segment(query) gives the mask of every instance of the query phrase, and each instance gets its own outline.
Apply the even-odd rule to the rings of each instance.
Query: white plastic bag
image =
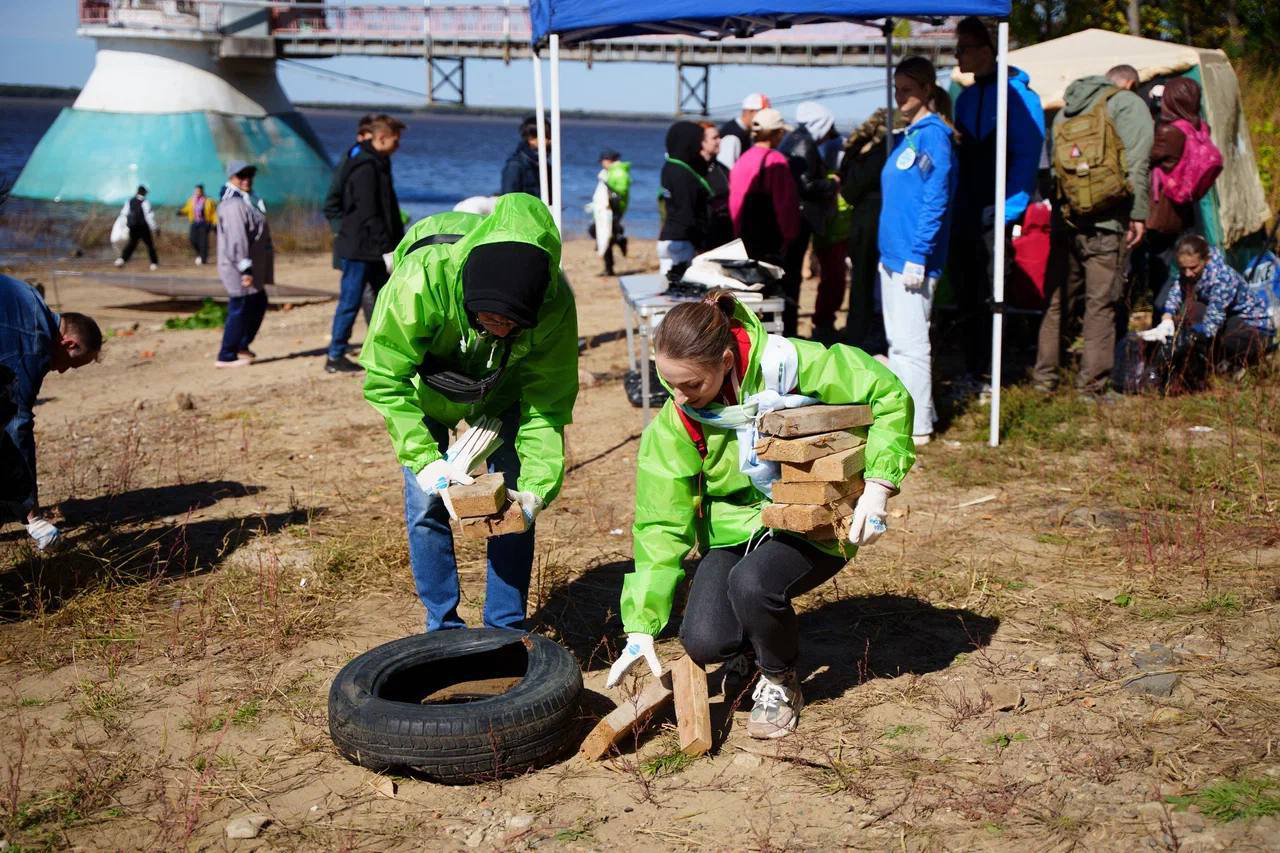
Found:
[[[127,215],[122,211],[115,220],[111,229],[110,236],[110,242],[118,255],[122,251],[129,237],[129,231],[127,223]]]

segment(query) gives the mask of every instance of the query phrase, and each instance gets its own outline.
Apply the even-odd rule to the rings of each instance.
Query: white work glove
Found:
[[[537,516],[545,507],[543,500],[529,491],[508,490],[508,497],[514,502],[520,506],[528,525],[532,526]]]
[[[415,478],[422,491],[428,495],[436,495],[443,494],[446,488],[452,483],[468,485],[474,482],[473,478],[456,470],[448,460],[442,458],[431,462],[420,471]]]
[[[454,471],[465,476],[486,460],[503,443],[497,434],[501,424],[497,418],[490,416],[482,416],[476,420],[462,436],[448,448],[446,458]]]
[[[1175,333],[1175,326],[1172,317],[1166,313],[1158,326],[1148,330],[1137,332],[1138,337],[1145,341],[1151,342],[1156,341],[1163,343],[1167,342],[1172,339]]]
[[[655,678],[661,676],[662,667],[655,650],[652,635],[640,633],[629,633],[625,650],[611,667],[605,687],[610,688],[614,687],[628,670],[638,661],[642,658],[647,662],[651,672]]]
[[[918,290],[923,287],[925,280],[925,269],[923,265],[912,262],[906,262],[901,273],[901,281],[903,286],[908,290]]]
[[[382,257],[387,273],[392,274],[394,262],[393,257],[393,253],[384,253]]]
[[[870,545],[880,538],[887,529],[887,502],[891,490],[882,484],[874,481],[867,481],[864,486],[864,490],[855,507],[849,533],[849,542],[857,546]]]
[[[43,551],[58,543],[60,539],[60,532],[53,524],[43,518],[37,518],[26,523],[27,531],[34,541],[38,550]]]

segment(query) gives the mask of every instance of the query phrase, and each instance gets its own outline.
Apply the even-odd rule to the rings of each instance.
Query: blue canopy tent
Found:
[[[887,43],[886,62],[892,62],[891,23],[892,18],[929,19],[959,15],[975,15],[999,18],[997,60],[997,107],[995,197],[995,222],[1004,222],[1007,132],[1008,28],[1011,0],[739,0],[651,0],[647,3],[606,4],[596,0],[531,0],[531,17],[534,48],[550,48],[552,213],[558,226],[561,221],[561,165],[560,161],[559,46],[601,39],[659,34],[697,37],[709,39],[746,38],[768,30],[813,23],[884,21]],[[989,443],[995,447],[999,441],[1000,388],[1005,260],[1004,240],[994,241],[994,299],[992,333],[992,389]],[[540,64],[535,56],[535,93],[540,136],[544,132]],[[540,173],[546,173],[545,149],[540,145]],[[892,109],[892,78],[888,92]]]

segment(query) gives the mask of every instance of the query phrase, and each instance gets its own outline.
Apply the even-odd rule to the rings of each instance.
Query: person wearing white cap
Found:
[[[833,130],[834,117],[830,110],[815,101],[806,101],[799,104],[796,111],[797,126],[784,139],[779,150],[787,157],[798,186],[802,226],[802,233],[788,247],[783,266],[786,271],[784,281],[790,285],[789,295],[798,301],[805,255],[811,235],[823,235],[835,214],[839,180],[829,175],[817,147]],[[815,314],[815,330],[827,340],[834,340],[834,312],[838,305],[830,307],[830,294],[833,289],[829,284],[818,289],[826,297],[819,304],[824,312]],[[784,334],[794,336],[797,329],[797,306],[790,303],[783,314]],[[844,261],[839,259],[837,287],[844,281]]]
[[[727,169],[731,169],[743,152],[752,145],[751,134],[752,121],[758,111],[770,107],[770,101],[767,95],[760,93],[752,93],[743,98],[741,111],[739,116],[724,123],[720,128],[721,144],[717,158]]]
[[[274,250],[264,207],[252,192],[257,167],[235,159],[227,167],[227,183],[217,210],[217,262],[219,277],[230,298],[221,347],[215,363],[216,367],[242,367],[250,364],[254,354],[250,347],[269,305],[264,284],[274,282]]]

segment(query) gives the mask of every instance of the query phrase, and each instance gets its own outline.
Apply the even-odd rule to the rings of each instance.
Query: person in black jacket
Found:
[[[840,172],[840,193],[852,207],[849,240],[849,256],[852,267],[848,319],[844,332],[845,342],[872,354],[888,352],[880,304],[876,296],[879,280],[878,224],[882,200],[880,178],[887,156],[885,138],[888,133],[886,109],[880,108],[852,134],[846,142]]]
[[[666,159],[660,176],[661,186],[659,202],[663,217],[657,249],[661,273],[666,273],[674,266],[688,263],[698,253],[708,248],[710,205],[712,190],[705,176],[708,168],[708,161],[702,154],[704,131],[700,125],[689,121],[678,121],[671,126],[666,136]]]
[[[390,274],[392,252],[403,236],[404,230],[391,173],[391,156],[398,147],[404,124],[394,118],[379,116],[370,125],[371,138],[362,143],[347,164],[341,204],[342,219],[335,245],[343,270],[338,306],[335,313],[325,367],[327,373],[360,372],[361,368],[344,356],[366,284],[373,290],[374,299]]]
[[[366,113],[358,122],[354,143],[345,149],[333,173],[323,206],[323,212],[330,225],[331,231],[335,239],[332,262],[334,270],[342,270],[342,264],[337,252],[336,238],[340,230],[342,221],[342,195],[345,184],[347,167],[353,157],[359,153],[361,143],[370,138],[370,127],[375,118],[383,118],[387,116],[376,116]],[[366,321],[370,316],[366,312]]]
[[[520,192],[540,197],[539,162],[537,146],[540,142],[538,133],[536,116],[529,116],[524,119],[520,127],[520,142],[505,163],[502,172],[500,194]],[[550,200],[550,186],[548,186],[548,203]],[[549,150],[549,142],[545,145]]]
[[[708,170],[705,177],[711,189],[711,194],[709,210],[707,244],[709,248],[715,248],[735,240],[733,224],[729,209],[729,170],[718,158],[722,141],[719,129],[711,121],[702,121],[698,123],[704,130],[702,153],[708,164]]]

